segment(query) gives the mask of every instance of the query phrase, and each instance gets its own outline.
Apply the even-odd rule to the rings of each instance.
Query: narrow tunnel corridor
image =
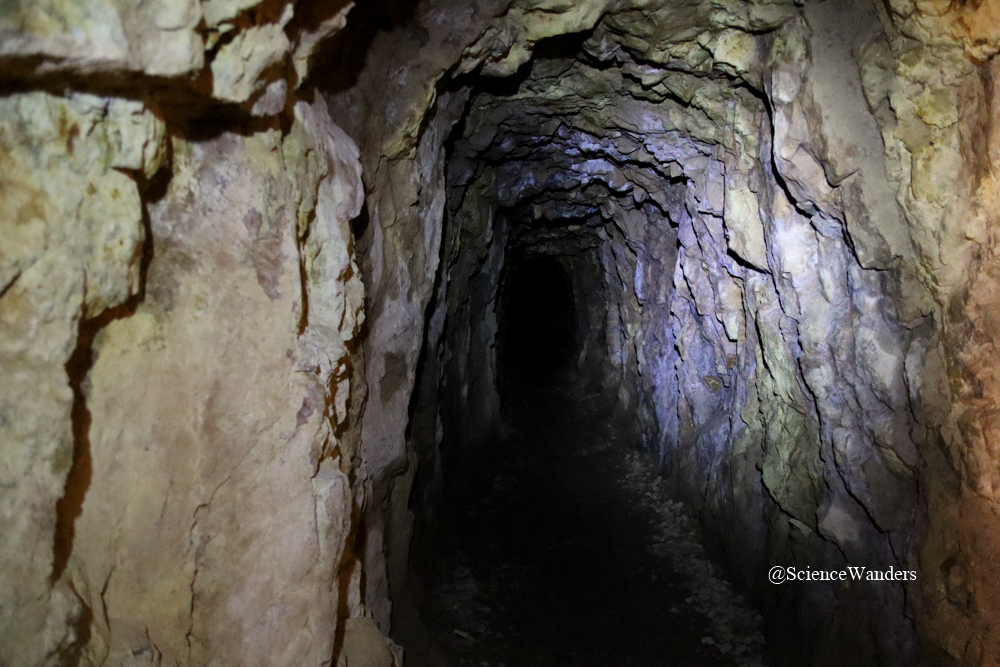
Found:
[[[500,369],[507,380],[501,393],[501,436],[494,449],[468,465],[446,469],[442,518],[424,580],[422,616],[433,642],[410,642],[410,666],[574,667],[674,665],[695,666],[761,665],[764,639],[760,614],[719,574],[702,547],[695,517],[685,505],[671,502],[649,460],[622,443],[612,425],[612,405],[570,369],[547,356],[531,367],[520,358],[515,369]]]
[[[0,667],[534,667],[552,666],[1000,667],[1000,196],[1000,0],[50,0],[12,0],[0,12]]]
[[[907,479],[909,411],[899,383],[876,389],[867,369],[845,373],[850,399],[810,364],[885,364],[902,328],[891,313],[860,300],[884,298],[886,274],[859,267],[855,236],[841,222],[855,204],[824,200],[785,148],[809,124],[749,65],[719,64],[708,74],[674,64],[659,68],[621,49],[618,25],[610,18],[594,29],[538,40],[529,59],[501,72],[463,74],[441,81],[425,138],[442,146],[441,268],[428,309],[408,422],[418,464],[408,505],[414,516],[411,562],[391,617],[397,638],[415,662],[431,665],[796,664],[810,655],[817,665],[864,664],[915,651],[911,631],[889,619],[907,605],[902,587],[872,590],[769,584],[768,569],[781,562],[835,570],[859,559],[890,571],[900,568],[900,541],[884,528],[914,519],[891,514],[917,492]],[[867,419],[895,445],[863,454],[866,483],[837,471],[841,435],[822,425],[829,419],[857,425]],[[826,642],[873,609],[896,610],[871,621],[871,640]],[[847,316],[880,342],[848,352],[837,325]],[[857,150],[870,126],[837,126],[837,149]],[[861,196],[870,206],[887,193],[876,179]],[[786,48],[769,37],[749,50]],[[772,83],[784,61],[772,55]],[[823,402],[816,391],[842,397]]]
[[[516,667],[624,665],[763,665],[764,635],[760,613],[720,573],[723,568],[706,554],[692,507],[671,499],[658,457],[651,414],[641,415],[643,387],[635,343],[644,303],[651,290],[663,304],[670,300],[659,281],[676,270],[679,222],[689,220],[683,201],[690,188],[712,188],[711,175],[674,169],[662,174],[653,162],[615,157],[597,132],[579,129],[582,95],[555,106],[536,99],[587,56],[579,52],[588,35],[575,35],[538,46],[539,58],[516,77],[516,83],[473,90],[450,141],[445,253],[450,258],[444,300],[433,306],[446,314],[438,348],[442,382],[424,386],[441,400],[439,495],[433,501],[434,522],[417,523],[415,539],[430,536],[411,564],[411,578],[420,579],[420,625],[397,615],[395,623],[413,666],[486,665]],[[420,514],[425,477],[417,477],[411,506]],[[641,182],[654,193],[652,203],[636,193]],[[418,393],[413,423],[423,410]]]
[[[557,259],[545,256],[525,258],[508,268],[500,289],[498,312],[498,362],[501,372],[544,373],[558,370],[569,362],[577,350],[577,341],[583,334],[577,330],[576,307],[570,278]]]

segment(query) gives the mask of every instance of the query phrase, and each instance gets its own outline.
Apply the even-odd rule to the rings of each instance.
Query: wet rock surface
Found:
[[[450,509],[443,521],[436,569],[428,577],[424,620],[432,627],[447,659],[440,664],[502,667],[628,665],[761,666],[761,617],[715,571],[700,545],[696,522],[684,505],[667,501],[648,457],[628,450],[609,424],[610,404],[570,375],[554,378],[523,377],[508,387],[503,407],[503,439],[498,447],[459,470],[448,470],[453,480],[445,493]]]

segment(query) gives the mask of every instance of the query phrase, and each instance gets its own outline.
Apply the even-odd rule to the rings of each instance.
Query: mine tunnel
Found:
[[[527,257],[512,263],[499,287],[496,302],[498,315],[497,338],[497,363],[500,371],[530,373],[534,371],[543,373],[557,370],[571,359],[578,346],[578,337],[586,335],[577,328],[575,296],[570,277],[557,258],[544,255],[538,257]]]
[[[649,336],[659,348],[676,344],[663,336],[678,319],[669,310],[680,248],[679,229],[706,232],[695,220],[713,188],[723,188],[725,165],[711,160],[711,149],[680,135],[661,133],[662,149],[684,157],[665,166],[642,146],[652,137],[623,130],[617,119],[599,129],[587,112],[590,104],[615,105],[609,89],[597,88],[599,60],[584,50],[592,32],[557,37],[536,44],[535,57],[502,82],[473,83],[445,146],[446,211],[443,222],[446,292],[431,307],[441,313],[442,330],[425,332],[422,355],[436,349],[437,360],[421,359],[411,423],[438,400],[434,476],[417,473],[410,508],[416,513],[415,540],[407,580],[422,593],[393,611],[395,638],[409,649],[409,664],[540,665],[763,664],[764,630],[760,613],[726,577],[723,556],[705,551],[692,507],[676,503],[678,480],[666,476],[651,387],[635,336],[645,316],[652,325]],[[712,331],[720,364],[737,348],[721,328]],[[677,411],[676,404],[660,399],[661,411]],[[436,498],[423,492],[437,484]]]
[[[381,667],[738,666],[989,667],[1000,663],[1000,459],[997,454],[997,173],[1000,28],[996,3],[908,0],[346,0],[7,1],[0,21],[0,667]]]

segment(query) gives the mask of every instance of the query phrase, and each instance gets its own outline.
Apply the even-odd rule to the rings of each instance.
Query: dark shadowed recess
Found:
[[[318,63],[335,63],[332,67],[317,67],[310,75],[314,85],[330,94],[346,90],[356,84],[360,73],[368,59],[370,45],[380,31],[390,32],[408,23],[414,16],[418,3],[414,0],[382,0],[378,2],[361,2],[352,8],[347,29],[338,32],[324,43],[312,59]]]
[[[532,376],[543,377],[566,366],[577,350],[576,309],[570,277],[558,258],[550,255],[524,255],[512,259],[501,293],[499,327],[498,358],[501,372]]]

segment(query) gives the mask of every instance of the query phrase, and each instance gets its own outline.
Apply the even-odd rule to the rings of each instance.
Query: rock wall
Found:
[[[90,484],[76,526],[68,570],[76,589],[95,612],[88,658],[94,663],[120,663],[141,648],[157,659],[204,664],[223,657],[232,664],[324,664],[331,658],[341,589],[335,573],[350,529],[352,496],[348,477],[350,450],[341,449],[333,431],[349,418],[348,349],[360,323],[360,289],[343,278],[351,272],[346,221],[356,209],[360,185],[349,141],[335,130],[324,111],[299,104],[295,128],[282,142],[278,131],[258,132],[246,138],[228,133],[198,144],[174,141],[172,179],[162,199],[148,208],[156,252],[147,274],[146,297],[131,316],[112,322],[96,335],[85,400],[89,413]]]
[[[992,5],[955,6],[946,11],[926,3],[901,3],[892,6],[895,32],[889,34],[888,45],[875,43],[864,53],[864,91],[878,121],[886,147],[885,155],[893,191],[905,210],[921,281],[932,294],[934,332],[927,342],[910,348],[905,364],[916,424],[913,434],[925,463],[920,479],[927,524],[917,554],[923,575],[921,628],[940,646],[966,664],[997,665],[1000,638],[994,621],[999,611],[995,584],[998,547],[995,534],[997,503],[994,493],[997,459],[992,433],[995,393],[990,350],[994,349],[991,266],[995,239],[990,229],[997,213],[992,173],[997,157],[993,88],[998,73],[993,57],[1000,46],[1000,28]]]
[[[2,450],[2,558],[5,565],[0,579],[2,664],[40,664],[77,651],[87,632],[87,611],[76,593],[64,582],[54,585],[51,579],[65,567],[65,555],[56,553],[57,503],[64,494],[67,474],[77,457],[75,442],[84,440],[86,425],[80,374],[72,375],[82,316],[94,317],[126,301],[139,290],[144,239],[143,208],[136,181],[116,169],[156,172],[164,128],[141,104],[79,95],[60,98],[41,93],[25,93],[4,97],[2,114],[4,235],[2,319],[3,325]]]
[[[352,541],[362,494],[353,479],[360,455],[360,415],[365,389],[359,346],[364,297],[350,225],[364,203],[357,146],[334,124],[324,102],[302,86],[320,40],[343,26],[348,3],[196,2],[137,6],[108,2],[16,3],[0,12],[0,60],[6,81],[0,105],[3,246],[0,273],[2,455],[0,461],[0,665],[328,664],[369,648],[393,662],[389,644],[376,633],[343,632],[348,617],[364,617]]]

